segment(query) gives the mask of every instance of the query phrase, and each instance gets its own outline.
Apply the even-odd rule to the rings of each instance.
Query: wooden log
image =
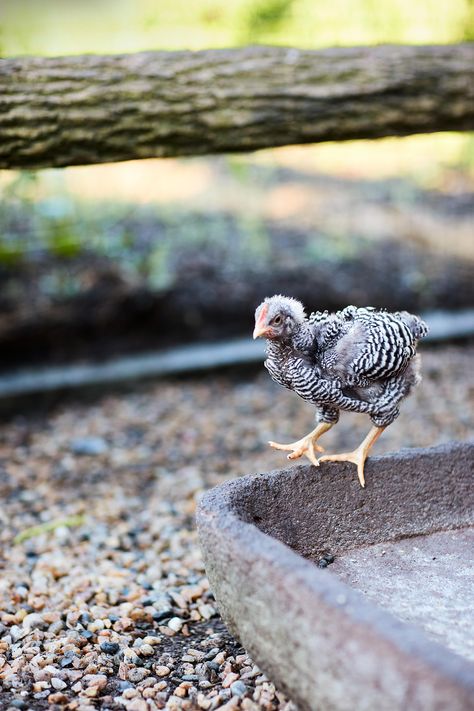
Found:
[[[290,48],[261,47],[193,52],[154,52],[115,56],[74,56],[58,58],[25,57],[0,61],[0,168],[36,168],[97,163],[143,158],[248,151],[274,146],[474,128],[474,44],[439,46],[384,46],[306,51]]]

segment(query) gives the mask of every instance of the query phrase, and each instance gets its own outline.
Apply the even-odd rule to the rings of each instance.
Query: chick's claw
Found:
[[[290,452],[288,459],[293,460],[305,455],[314,466],[319,466],[319,462],[314,451],[324,452],[324,448],[317,444],[318,439],[333,426],[332,423],[320,422],[315,429],[299,440],[288,444],[282,444],[270,441],[269,444],[274,448]]]
[[[364,468],[366,459],[371,448],[385,429],[385,427],[373,426],[366,437],[355,451],[338,454],[328,455],[323,456],[320,461],[345,462],[349,462],[354,463],[357,467],[358,476],[361,487],[365,487],[365,483]]]
[[[304,454],[314,466],[320,466],[315,454],[315,450],[319,452],[323,452],[324,448],[317,444],[313,436],[307,436],[293,443],[283,444],[269,441],[270,446],[277,449],[291,452],[286,456],[291,460],[302,457]]]
[[[357,449],[352,452],[330,455],[321,456],[321,461],[336,462],[349,462],[355,464],[357,467],[357,471],[360,484],[363,489],[365,486],[364,468],[366,456],[360,449]]]

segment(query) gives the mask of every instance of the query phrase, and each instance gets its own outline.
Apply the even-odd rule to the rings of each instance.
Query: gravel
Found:
[[[224,628],[205,574],[194,527],[195,500],[208,487],[241,474],[286,466],[286,457],[265,445],[269,438],[291,441],[312,427],[313,409],[275,384],[263,372],[255,376],[219,376],[143,385],[128,393],[109,394],[91,403],[67,401],[42,416],[19,417],[0,426],[0,679],[3,686],[1,708],[152,711],[156,709],[194,709],[295,710],[295,706],[271,682]],[[471,373],[474,346],[452,347],[425,351],[423,384],[403,408],[402,414],[377,443],[376,452],[468,438],[474,424],[474,385]],[[356,444],[370,425],[365,416],[346,415],[325,437],[324,445],[331,451]],[[70,443],[81,441],[106,444],[86,453]]]

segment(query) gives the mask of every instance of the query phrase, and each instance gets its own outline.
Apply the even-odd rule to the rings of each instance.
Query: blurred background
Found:
[[[465,308],[471,305],[474,253],[473,222],[474,138],[471,134],[443,134],[283,148],[248,155],[140,161],[54,170],[0,172],[0,369],[26,364],[96,359],[194,341],[213,340],[249,334],[254,306],[269,292],[281,291],[302,297],[311,308],[336,308],[351,303],[420,310]],[[4,56],[131,52],[161,49],[172,50],[268,43],[308,48],[377,43],[449,43],[474,39],[474,3],[470,0],[402,2],[363,0],[271,0],[187,3],[181,0],[92,2],[4,0],[0,8],[0,50]]]

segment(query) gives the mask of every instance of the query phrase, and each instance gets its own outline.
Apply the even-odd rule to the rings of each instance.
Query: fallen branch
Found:
[[[306,51],[284,48],[262,47],[194,52],[154,52],[115,56],[75,56],[59,58],[20,58],[0,61],[0,168],[35,168],[107,162],[140,158],[248,151],[274,146],[474,128],[474,44],[448,46],[386,46]]]

